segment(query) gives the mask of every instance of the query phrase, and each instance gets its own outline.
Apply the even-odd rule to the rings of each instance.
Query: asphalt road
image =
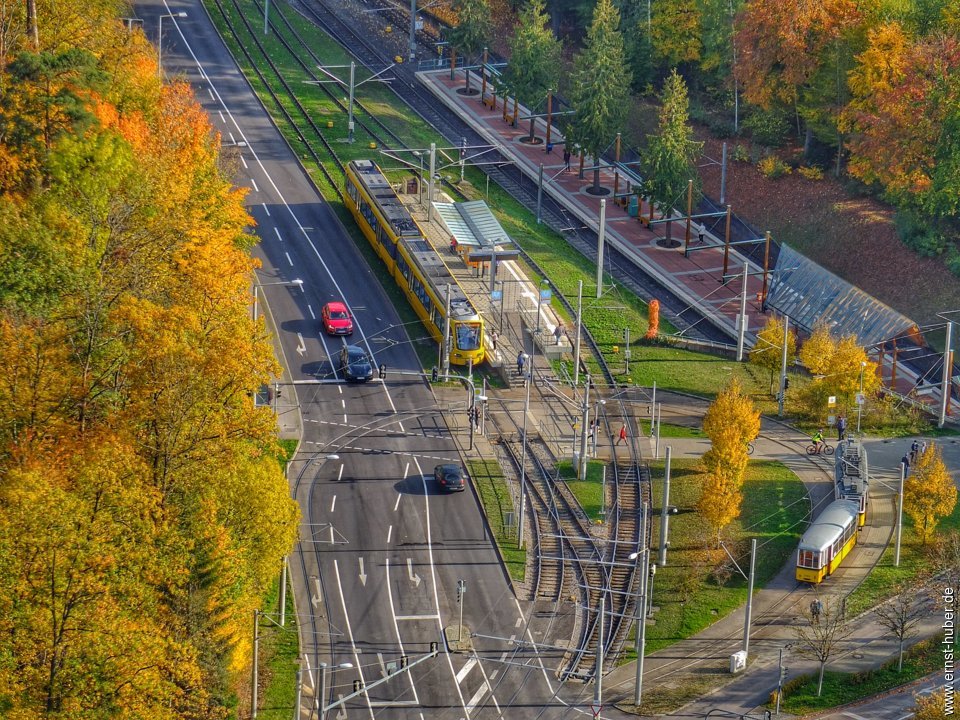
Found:
[[[472,490],[454,495],[440,495],[432,480],[433,465],[459,457],[429,386],[415,372],[419,365],[398,318],[375,279],[384,268],[369,270],[329,206],[322,200],[242,76],[199,2],[147,2],[135,5],[147,35],[156,43],[159,15],[187,12],[187,18],[164,18],[162,43],[165,73],[186,77],[238,165],[237,183],[248,187],[247,204],[261,242],[254,253],[263,261],[255,293],[259,311],[271,313],[281,355],[293,384],[284,386],[283,402],[300,415],[303,442],[290,470],[291,487],[302,508],[301,543],[290,562],[300,629],[305,688],[301,717],[309,717],[319,686],[325,686],[327,704],[350,694],[358,680],[370,689],[330,711],[329,717],[439,718],[500,717],[512,706],[511,717],[577,717],[590,703],[582,688],[560,688],[552,669],[562,651],[539,648],[550,640],[555,615],[550,608],[531,612],[516,600],[488,536],[478,501]],[[342,383],[332,362],[344,340],[323,336],[317,319],[324,302],[343,299],[354,313],[356,330],[351,342],[360,344],[389,369],[387,380],[355,385]],[[458,623],[461,608],[473,650],[450,652],[443,629]],[[467,587],[460,606],[456,587],[462,579]],[[431,642],[438,642],[439,656],[428,658]],[[410,672],[396,672],[405,661]],[[384,336],[400,342],[376,342]]]

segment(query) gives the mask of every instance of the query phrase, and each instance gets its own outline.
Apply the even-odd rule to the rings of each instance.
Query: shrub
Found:
[[[807,180],[816,181],[822,180],[824,177],[824,173],[821,168],[813,166],[802,166],[798,168],[798,173]]]
[[[790,125],[787,119],[782,113],[775,111],[758,111],[754,112],[744,120],[743,125],[744,130],[748,131],[755,142],[768,147],[779,147],[783,145],[790,130]]]
[[[758,166],[762,174],[767,178],[774,179],[784,176],[792,172],[791,168],[778,157],[774,155],[769,155],[760,160]]]
[[[733,137],[736,133],[731,119],[725,116],[711,115],[706,120],[707,127],[712,136],[719,139],[723,139]]]
[[[905,244],[920,255],[926,257],[936,257],[942,255],[948,246],[948,240],[932,220],[928,218],[923,218],[910,210],[903,209],[897,212],[895,222],[899,234]]]
[[[960,278],[960,249],[958,249],[956,245],[951,245],[947,252],[946,264],[951,273]]]
[[[741,162],[750,162],[751,157],[749,151],[745,146],[738,143],[734,147],[732,155],[733,160]]]

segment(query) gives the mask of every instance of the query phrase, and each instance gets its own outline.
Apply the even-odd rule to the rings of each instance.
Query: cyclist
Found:
[[[818,431],[812,436],[811,440],[815,447],[818,454],[822,451],[824,444],[823,432],[822,429],[818,429]]]

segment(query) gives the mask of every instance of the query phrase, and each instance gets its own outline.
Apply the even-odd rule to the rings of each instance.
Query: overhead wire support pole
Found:
[[[600,199],[599,226],[597,252],[598,256],[597,261],[597,279],[596,298],[600,299],[602,295],[604,258],[605,227],[606,221],[606,199]]]
[[[579,383],[580,347],[581,334],[582,312],[582,303],[583,281],[579,279],[578,284],[578,297],[574,351],[574,387]]]
[[[778,416],[783,418],[784,412],[786,386],[788,349],[789,327],[789,320],[788,316],[784,315],[782,352],[781,363],[780,391],[778,395]]]
[[[415,60],[417,47],[416,42],[416,24],[417,4],[416,0],[411,0],[410,5],[410,18],[409,41],[409,53],[408,58],[411,62]]]
[[[946,325],[946,333],[943,366],[943,371],[941,393],[941,405],[938,426],[941,429],[945,424],[949,406],[952,360],[952,321],[948,321]]]
[[[744,262],[743,269],[743,277],[742,281],[743,285],[741,295],[740,312],[738,318],[738,338],[736,359],[739,363],[743,360],[745,336],[747,320],[746,309],[747,287],[749,272],[749,266],[747,262]]]

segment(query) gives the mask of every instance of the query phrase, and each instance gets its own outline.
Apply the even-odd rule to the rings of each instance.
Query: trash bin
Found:
[[[745,669],[746,665],[747,656],[746,652],[741,650],[730,655],[730,673],[735,674]]]
[[[630,197],[628,207],[628,215],[631,217],[637,217],[639,210],[639,206],[638,197],[634,195]]]

